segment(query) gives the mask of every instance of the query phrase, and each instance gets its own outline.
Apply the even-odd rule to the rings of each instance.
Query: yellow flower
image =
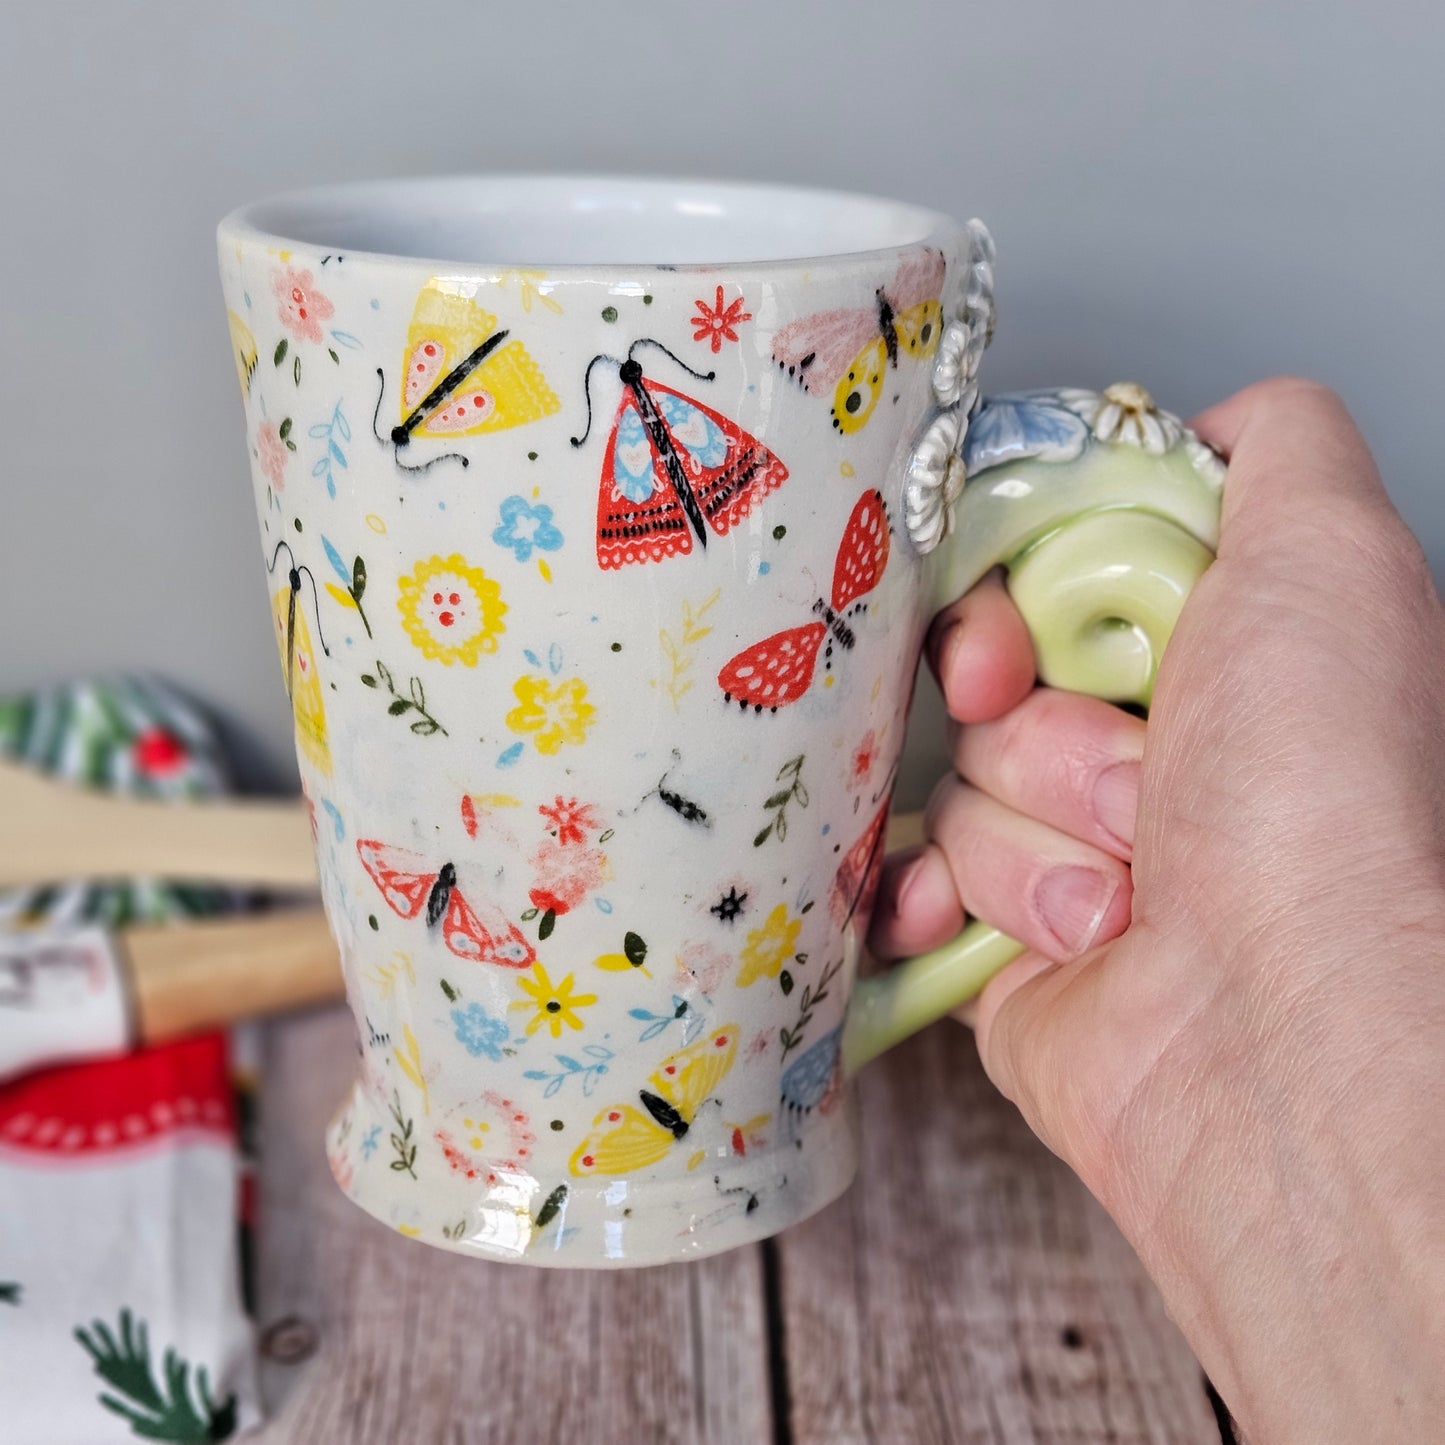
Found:
[[[481,652],[494,652],[504,626],[502,619],[508,609],[501,599],[499,584],[478,567],[469,566],[462,554],[454,553],[445,558],[435,556],[417,563],[411,575],[400,578],[398,605],[408,636],[427,658],[450,665],[456,662],[475,667]]]
[[[564,743],[578,745],[585,741],[587,731],[595,719],[596,709],[586,701],[587,687],[579,678],[567,679],[554,686],[542,675],[524,675],[516,680],[513,689],[520,705],[506,714],[506,725],[515,732],[536,734],[534,740],[539,753],[554,755]]]
[[[553,1038],[560,1037],[563,1024],[575,1030],[583,1029],[583,1021],[574,1010],[594,1005],[599,997],[594,994],[574,994],[575,978],[571,973],[554,986],[542,964],[538,962],[533,965],[532,978],[524,977],[518,980],[521,988],[532,1000],[517,1000],[510,1005],[512,1009],[531,1008],[536,1011],[525,1027],[530,1036],[545,1024],[549,1027]]]
[[[802,925],[801,918],[789,919],[787,905],[779,903],[770,913],[762,926],[751,931],[740,954],[742,966],[737,981],[739,987],[747,987],[762,976],[776,977],[789,956],[793,954]]]

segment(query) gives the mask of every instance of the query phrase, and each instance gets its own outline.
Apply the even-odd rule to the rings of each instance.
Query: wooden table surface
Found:
[[[698,1263],[615,1273],[534,1270],[468,1260],[407,1241],[346,1202],[326,1171],[320,1135],[356,1060],[351,1021],[343,1007],[327,1007],[270,1024],[264,1034],[258,1294],[269,1445],[471,1445],[475,1442],[677,1442],[922,1445],[968,1442],[1219,1442],[1221,1435],[1201,1371],[1127,1245],[1087,1193],[986,1083],[965,1028],[937,1025],[869,1068],[859,1081],[864,1136],[862,1173],[845,1198],[773,1241]]]

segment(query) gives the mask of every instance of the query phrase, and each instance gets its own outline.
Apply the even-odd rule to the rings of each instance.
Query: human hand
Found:
[[[1335,396],[1314,384],[1282,378],[1250,388],[1196,419],[1195,428],[1230,458],[1219,557],[1191,594],[1160,669],[1149,725],[1092,699],[1035,687],[1029,635],[997,577],[987,580],[935,622],[929,653],[958,733],[955,768],[929,803],[926,848],[889,862],[873,920],[873,948],[889,957],[944,943],[968,910],[1030,947],[989,985],[977,1006],[978,1045],[990,1077],[1110,1211],[1161,1287],[1169,1307],[1251,1440],[1427,1440],[1445,1413],[1445,619],[1421,551],[1390,504],[1364,442]]]

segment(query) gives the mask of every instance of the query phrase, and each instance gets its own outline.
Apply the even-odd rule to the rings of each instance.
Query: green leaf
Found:
[[[524,911],[520,916],[522,921],[530,921],[534,919],[538,916],[540,909],[533,907]]]
[[[291,416],[286,416],[280,424],[278,430],[279,437],[284,440],[288,437],[291,431],[293,423]]]
[[[539,939],[544,941],[551,936],[555,925],[556,917],[555,910],[548,908],[539,921],[538,935]]]
[[[296,443],[288,438],[284,441],[286,446],[292,453],[296,453],[298,449]]]
[[[444,978],[440,980],[441,988],[444,994],[449,1001],[455,1002],[459,996],[458,991]]]
[[[797,800],[800,806],[806,808],[809,804],[809,795],[804,785],[799,781],[793,785],[793,794]]]
[[[630,963],[635,967],[640,967],[645,961],[647,954],[647,945],[643,938],[635,932],[629,931],[624,935],[623,951]]]
[[[779,976],[779,984],[784,996],[790,995],[794,987],[794,981],[791,974],[788,970],[784,969]]]
[[[815,900],[810,900],[800,909],[800,916],[805,915],[812,910],[815,905]]]
[[[600,835],[598,840],[599,844],[606,844],[614,835],[615,829],[609,827]]]
[[[409,681],[410,696],[420,711],[425,708],[424,691],[419,677],[413,675]]]
[[[332,348],[328,348],[328,353],[335,364],[339,364],[339,357],[336,351]]]
[[[568,1186],[564,1183],[558,1185],[548,1196],[541,1207],[536,1218],[536,1226],[539,1230],[545,1227],[557,1214],[565,1202],[568,1192]]]
[[[402,698],[396,698],[388,707],[388,712],[390,715],[397,716],[411,709],[414,705],[410,700]]]
[[[373,675],[363,673],[359,678],[362,683],[370,688],[375,688],[377,685],[377,680]]]
[[[367,578],[366,568],[363,558],[359,555],[354,558],[351,589],[354,599],[359,602],[365,591]]]
[[[768,838],[772,831],[773,826],[770,822],[766,827],[761,830],[755,837],[753,841],[753,847],[760,847]]]
[[[790,800],[792,796],[792,788],[772,794],[765,802],[763,806],[767,809],[775,809],[785,806]]]
[[[410,726],[410,731],[418,735],[429,736],[439,731],[439,725],[429,718],[415,720]]]
[[[301,358],[298,352],[293,359],[293,379],[295,384],[299,386],[300,382],[301,366]]]
[[[284,336],[279,342],[275,350],[273,358],[273,365],[279,367],[287,354],[288,344],[287,340]]]

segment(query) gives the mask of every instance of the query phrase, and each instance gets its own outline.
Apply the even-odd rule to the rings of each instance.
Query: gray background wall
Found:
[[[6,5],[0,13],[0,386],[6,420],[0,516],[0,685],[6,692],[77,674],[146,667],[170,675],[224,715],[249,784],[285,787],[295,778],[247,486],[241,415],[213,264],[213,224],[236,202],[319,179],[474,168],[586,168],[767,178],[879,191],[989,220],[999,244],[1000,330],[985,371],[990,387],[1143,379],[1167,406],[1187,414],[1258,376],[1287,369],[1317,375],[1342,390],[1375,447],[1394,497],[1445,575],[1445,507],[1438,484],[1445,314],[1445,11],[1435,4],[1124,0],[946,5],[918,0],[750,0],[401,5],[392,0],[282,0],[226,5],[164,0]],[[902,800],[919,803],[943,756],[942,718],[930,687],[918,712]]]

